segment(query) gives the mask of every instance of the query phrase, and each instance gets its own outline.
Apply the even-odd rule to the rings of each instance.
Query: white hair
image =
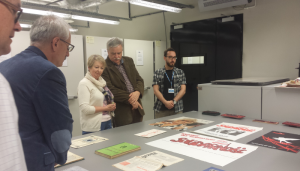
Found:
[[[64,19],[54,15],[45,15],[47,16],[42,16],[36,20],[34,22],[31,28],[30,33],[31,44],[36,43],[40,43],[51,42],[53,38],[58,37],[66,41],[69,37],[69,29],[71,28],[68,23],[64,21]]]
[[[110,40],[108,40],[107,45],[107,49],[108,51],[110,47],[116,47],[120,45],[123,47],[123,40],[117,37],[115,37],[111,38]]]

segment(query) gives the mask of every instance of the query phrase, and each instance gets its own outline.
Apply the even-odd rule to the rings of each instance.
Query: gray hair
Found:
[[[99,62],[102,63],[103,66],[106,67],[106,63],[104,58],[100,55],[94,54],[96,55],[91,55],[88,59],[87,65],[88,63],[88,68],[92,68],[96,60],[97,61]]]
[[[47,16],[42,16],[36,20],[34,22],[31,28],[30,33],[31,44],[36,43],[38,43],[51,42],[53,38],[58,37],[66,41],[69,37],[69,29],[71,28],[68,23],[64,21],[64,19],[54,15],[45,15]]]
[[[120,45],[123,47],[124,47],[123,44],[123,40],[117,37],[115,37],[111,38],[109,41],[108,39],[107,45],[107,49],[108,51],[110,47],[116,47]]]

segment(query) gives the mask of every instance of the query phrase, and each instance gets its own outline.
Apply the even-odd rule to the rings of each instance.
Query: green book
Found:
[[[124,142],[123,143],[108,147],[94,151],[96,152],[94,153],[105,157],[111,159],[124,155],[128,153],[130,153],[141,149],[140,146],[139,146],[132,144]]]

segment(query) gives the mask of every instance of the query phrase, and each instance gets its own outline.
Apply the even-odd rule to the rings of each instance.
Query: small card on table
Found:
[[[156,129],[152,129],[141,133],[135,134],[135,135],[148,138],[149,137],[150,137],[160,134],[167,132],[165,131]]]

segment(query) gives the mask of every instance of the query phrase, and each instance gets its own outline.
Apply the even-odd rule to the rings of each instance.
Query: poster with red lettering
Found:
[[[300,150],[300,135],[288,133],[277,131],[272,131],[264,135],[247,143],[248,144],[255,145],[263,147],[285,151],[294,153],[298,153]]]
[[[234,141],[238,139],[242,138],[249,135],[262,130],[264,128],[260,127],[256,127],[243,125],[238,124],[226,123],[224,122],[222,123],[208,127],[194,131],[192,132],[206,135],[220,138]]]
[[[259,147],[234,142],[220,139],[192,133],[186,132],[178,134],[147,143],[145,144],[152,146],[173,152],[180,154],[200,160],[206,162],[220,166],[224,166],[252,152],[256,150]]]

